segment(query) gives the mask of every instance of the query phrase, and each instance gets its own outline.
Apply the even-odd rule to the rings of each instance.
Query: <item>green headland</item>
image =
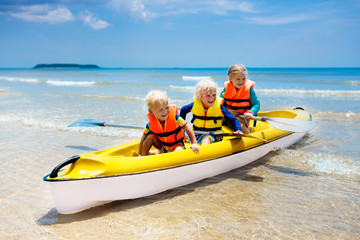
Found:
[[[92,64],[84,64],[86,65],[78,64],[57,63],[53,64],[38,64],[32,68],[35,69],[60,69],[58,68],[65,69],[85,69],[83,68],[90,69],[95,69],[100,68],[99,66]]]

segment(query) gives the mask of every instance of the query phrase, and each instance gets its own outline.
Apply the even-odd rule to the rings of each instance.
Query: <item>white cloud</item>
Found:
[[[45,22],[53,24],[58,23],[60,23],[72,21],[75,19],[73,15],[67,8],[60,6],[56,8],[52,8],[47,4],[42,4],[44,5],[39,5],[23,6],[19,9],[22,11],[15,13],[13,12],[9,13],[11,16],[32,22]]]
[[[300,14],[296,16],[282,17],[274,17],[270,18],[258,17],[244,17],[244,19],[252,23],[262,25],[281,25],[298,22],[306,21],[311,19],[312,18],[303,14]]]
[[[87,25],[96,30],[101,29],[107,28],[107,27],[111,25],[105,21],[98,19],[97,18],[93,16],[93,14],[88,11],[84,11],[80,13],[79,18]]]
[[[215,1],[205,2],[205,6],[202,6],[204,10],[208,9],[208,11],[209,11],[216,14],[227,14],[227,12],[231,11],[250,12],[248,13],[254,12],[252,3],[244,1],[239,3],[236,1],[222,0],[219,0]]]
[[[55,7],[48,4],[39,5],[21,6],[18,12],[8,12],[11,16],[22,19],[26,21],[35,22],[39,22],[39,23],[43,22],[51,24],[63,23],[73,21],[77,19],[71,12],[70,10],[65,7],[61,6],[57,6]],[[79,19],[83,21],[87,25],[96,30],[101,29],[107,28],[110,24],[93,16],[93,14],[88,11],[84,11],[79,14]]]
[[[161,16],[168,16],[177,15],[192,14],[207,13],[219,15],[225,15],[231,12],[240,12],[251,13],[255,12],[253,3],[246,1],[241,2],[232,0],[204,0],[200,1],[186,0],[180,0],[176,1],[172,0],[155,0],[151,1],[147,1],[149,7],[154,6],[158,7],[158,11],[156,15]],[[162,9],[161,6],[165,6]]]
[[[111,0],[108,2],[108,6],[120,12],[124,12],[129,14],[133,17],[137,19],[146,20],[153,18],[157,15],[156,14],[146,9],[144,4],[142,0]]]

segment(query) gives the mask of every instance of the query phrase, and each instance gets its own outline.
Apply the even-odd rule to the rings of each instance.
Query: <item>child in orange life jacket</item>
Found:
[[[195,94],[195,100],[191,103],[182,107],[180,112],[180,116],[185,119],[187,113],[192,112],[193,116],[192,121],[194,130],[205,131],[217,131],[222,129],[222,123],[225,116],[226,121],[232,126],[236,133],[241,133],[241,127],[238,121],[222,104],[222,99],[217,97],[217,86],[213,81],[209,80],[203,80],[196,85]],[[207,134],[200,135],[196,135],[197,140],[199,144],[204,145],[209,144],[216,141],[216,138],[214,136]]]
[[[246,134],[250,133],[248,122],[252,117],[252,116],[257,114],[260,108],[260,102],[258,99],[254,90],[255,83],[247,78],[247,72],[246,68],[242,65],[237,64],[230,67],[228,71],[228,75],[229,81],[225,82],[224,86],[225,86],[224,90],[221,92],[220,96],[224,98],[224,102],[223,104],[238,120],[240,122],[242,131]],[[243,115],[243,118],[240,116]]]
[[[169,100],[165,92],[155,90],[149,92],[146,97],[146,100],[149,111],[148,116],[150,122],[147,124],[140,142],[139,149],[139,156],[144,156],[150,154],[156,154],[181,150],[185,149],[184,142],[184,130],[186,131],[192,143],[190,147],[195,153],[199,153],[199,146],[197,145],[195,136],[193,131],[183,118],[178,115],[175,105],[169,105]],[[156,149],[149,151],[151,146],[155,146]]]

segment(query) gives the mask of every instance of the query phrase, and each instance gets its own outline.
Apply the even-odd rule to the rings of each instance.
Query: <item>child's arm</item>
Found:
[[[260,101],[258,99],[254,89],[252,88],[250,88],[250,100],[251,106],[252,106],[250,110],[244,113],[244,117],[247,119],[251,119],[253,115],[256,115],[260,109]]]
[[[190,139],[191,143],[190,148],[196,153],[200,152],[199,151],[199,147],[197,143],[195,135],[192,129],[189,125],[190,124],[186,124],[185,128],[184,129],[188,135]]]
[[[234,130],[234,132],[242,133],[241,131],[241,127],[239,121],[230,113],[226,107],[222,105],[221,108],[221,110],[224,115],[225,120],[229,123]]]
[[[188,114],[191,110],[193,106],[194,102],[191,103],[182,107],[180,111],[180,116],[184,119],[186,119],[187,112]]]
[[[225,91],[225,87],[220,94],[220,97],[223,98],[223,95]]]

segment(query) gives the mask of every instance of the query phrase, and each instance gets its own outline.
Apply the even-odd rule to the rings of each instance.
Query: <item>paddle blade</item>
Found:
[[[104,126],[104,122],[101,122],[97,120],[93,119],[82,119],[84,120],[80,120],[73,123],[67,126],[70,127],[91,127],[100,126]]]
[[[278,118],[274,117],[268,118],[265,117],[265,121],[275,128],[285,131],[296,132],[305,132],[309,131],[314,128],[317,124],[317,122],[301,120],[296,119],[284,118]]]

